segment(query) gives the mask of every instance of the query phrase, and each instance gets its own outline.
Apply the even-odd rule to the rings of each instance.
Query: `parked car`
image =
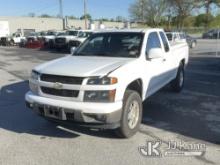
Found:
[[[31,42],[39,40],[38,39],[39,33],[35,32],[31,32],[26,38],[27,42]]]
[[[29,83],[30,87],[30,91],[25,96],[27,106],[43,117],[56,122],[68,122],[85,126],[90,127],[110,129],[115,129],[118,135],[122,137],[128,138],[134,135],[139,129],[142,118],[142,102],[166,85],[170,83],[172,88],[176,92],[180,92],[184,86],[184,73],[188,60],[189,49],[186,42],[178,43],[171,45],[162,29],[153,29],[133,30],[130,29],[126,30],[119,30],[96,32],[92,34],[89,38],[78,47],[72,55],[51,61],[36,67],[33,69]]]
[[[37,40],[39,41],[43,41],[43,37],[48,34],[47,33],[46,31],[41,31],[37,33]]]
[[[180,32],[166,32],[166,35],[171,44],[173,43],[182,42],[186,42],[186,38],[184,33]]]
[[[194,48],[197,44],[197,40],[194,38],[183,32],[166,32],[166,35],[171,44],[174,43],[174,44],[178,42],[187,42],[187,43],[190,48]]]
[[[64,35],[60,35],[55,38],[55,48],[58,50],[66,48],[69,50],[69,41],[75,39],[78,35],[79,31],[77,30],[68,30]]]
[[[190,48],[195,48],[197,44],[197,40],[195,38],[188,35],[186,35],[186,40]]]
[[[50,48],[54,48],[55,43],[55,39],[58,35],[62,33],[63,35],[64,33],[65,32],[51,30],[47,32],[46,33],[42,38],[42,42],[43,41],[45,46]]]
[[[76,48],[88,38],[93,32],[92,30],[80,30],[77,37],[74,39],[69,41],[69,46],[71,54],[72,54],[74,49]]]
[[[203,33],[202,38],[205,39],[215,39],[220,38],[220,29],[212,29],[207,32]]]
[[[13,45],[19,45],[22,41],[23,40],[26,38],[21,34],[23,33],[17,32],[15,34],[14,32],[10,38],[10,44]]]

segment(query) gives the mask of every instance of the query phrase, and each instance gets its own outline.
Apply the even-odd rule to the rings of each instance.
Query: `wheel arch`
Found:
[[[125,91],[129,89],[129,90],[133,90],[136,91],[140,96],[142,100],[143,98],[143,82],[141,78],[139,78],[129,83],[126,88]]]

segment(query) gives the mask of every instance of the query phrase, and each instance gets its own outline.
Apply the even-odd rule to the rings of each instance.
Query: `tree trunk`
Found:
[[[211,0],[207,0],[206,9],[206,18],[205,29],[208,30],[209,20],[210,8]]]

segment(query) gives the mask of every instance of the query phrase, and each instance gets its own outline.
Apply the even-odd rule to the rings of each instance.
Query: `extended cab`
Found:
[[[165,33],[162,29],[145,29],[141,30],[118,30],[97,32],[93,33],[90,37],[77,48],[72,55],[51,61],[34,68],[31,74],[30,83],[30,90],[25,97],[27,106],[32,109],[40,115],[46,118],[57,121],[64,121],[94,127],[115,129],[119,136],[128,138],[133,135],[138,131],[142,118],[142,102],[163,87],[170,83],[173,90],[177,92],[181,91],[184,85],[184,71],[188,61],[188,53],[189,49],[186,42],[179,43],[170,45]]]

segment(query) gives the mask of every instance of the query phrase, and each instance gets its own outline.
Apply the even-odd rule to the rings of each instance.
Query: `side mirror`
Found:
[[[147,57],[148,59],[152,59],[163,58],[163,55],[164,53],[161,48],[154,48],[150,49],[150,50]]]

